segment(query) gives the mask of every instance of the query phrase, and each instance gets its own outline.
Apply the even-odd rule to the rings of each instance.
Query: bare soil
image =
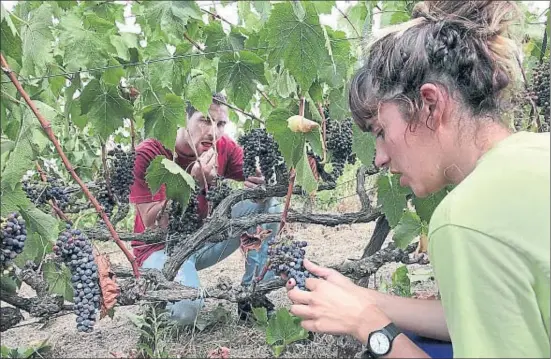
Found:
[[[136,349],[140,333],[131,320],[131,316],[140,314],[140,308],[137,306],[117,307],[113,318],[106,317],[97,323],[94,332],[87,334],[77,333],[74,313],[52,319],[46,324],[38,323],[36,318],[30,318],[16,327],[0,334],[2,345],[13,347],[25,347],[46,339],[52,347],[46,355],[57,358],[113,358],[113,352],[125,355]],[[227,310],[229,318],[202,331],[185,329],[165,340],[170,357],[207,357],[207,352],[220,347],[228,347],[233,358],[273,357],[272,348],[267,345],[264,332],[252,323],[245,323],[238,320],[236,304],[227,302],[207,299],[202,315],[206,318],[219,306]],[[333,228],[316,225],[289,224],[296,234],[308,241],[307,256],[323,265],[338,264],[349,258],[359,258],[370,237],[375,223],[346,225]],[[342,337],[316,333],[313,341],[308,340],[288,346],[281,356],[285,358],[298,357],[337,357],[340,353],[338,344]],[[230,277],[236,282],[240,281],[244,268],[244,257],[239,250],[225,260],[199,273],[202,285],[206,286],[215,285],[218,277],[222,275]],[[378,272],[375,283],[371,280],[370,287],[378,287],[381,282],[390,283],[392,274],[399,264],[387,264]],[[112,264],[125,264],[126,260],[113,243],[102,245],[101,250],[110,254]],[[412,291],[416,293],[436,293],[436,285],[431,279],[412,283]],[[290,306],[290,303],[283,288],[268,294],[269,299],[273,301],[277,308]],[[430,266],[408,265],[410,273],[430,270]],[[32,290],[28,289],[21,294],[32,296]],[[348,204],[348,210],[356,206]],[[392,232],[387,239],[387,243],[392,237]]]

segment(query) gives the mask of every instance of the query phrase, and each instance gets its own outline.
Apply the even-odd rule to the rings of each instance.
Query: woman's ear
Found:
[[[431,129],[435,130],[443,124],[443,118],[445,103],[443,93],[439,87],[431,83],[426,83],[421,86],[420,91],[420,95],[422,103],[422,107],[419,119],[425,123]]]

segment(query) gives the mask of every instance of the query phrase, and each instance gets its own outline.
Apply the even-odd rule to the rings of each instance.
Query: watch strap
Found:
[[[381,355],[386,355],[392,348],[392,346],[394,339],[403,332],[392,322],[387,325],[381,329],[374,332],[380,332],[386,335],[389,339],[389,347],[388,352]],[[369,341],[367,344],[367,349],[362,352],[361,358],[364,359],[378,358],[379,356],[374,353],[370,350]]]
[[[401,331],[393,322],[390,323],[382,329],[382,333],[383,332],[389,337],[391,344],[393,340],[393,339],[401,333]]]

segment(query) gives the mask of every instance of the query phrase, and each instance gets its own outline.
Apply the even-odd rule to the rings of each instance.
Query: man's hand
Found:
[[[254,188],[261,185],[265,184],[265,179],[261,172],[257,167],[255,176],[251,176],[246,179],[244,183],[244,186],[248,188]]]
[[[194,164],[191,171],[191,175],[197,180],[202,188],[204,188],[204,184],[203,175],[206,180],[208,185],[212,184],[217,174],[216,167],[217,156],[213,148],[212,148],[207,151],[202,153]]]

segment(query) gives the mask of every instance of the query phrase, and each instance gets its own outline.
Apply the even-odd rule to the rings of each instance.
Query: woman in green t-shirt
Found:
[[[307,291],[298,290],[293,279],[288,282],[288,295],[292,302],[291,312],[302,318],[302,327],[311,331],[352,335],[365,344],[369,355],[388,357],[408,357],[445,356],[411,339],[410,332],[420,336],[453,343],[453,354],[457,357],[549,357],[549,282],[549,220],[550,216],[549,189],[549,135],[523,132],[513,134],[500,116],[503,96],[519,83],[518,48],[507,35],[507,26],[519,13],[517,5],[510,1],[429,1],[416,4],[411,21],[387,29],[367,46],[363,64],[351,82],[349,100],[353,118],[360,128],[376,135],[376,164],[400,175],[400,185],[409,187],[418,197],[424,197],[450,184],[457,185],[440,204],[432,216],[429,231],[429,253],[442,300],[425,300],[397,297],[357,286],[336,271],[317,266],[305,259],[305,268],[321,278],[306,280]]]

